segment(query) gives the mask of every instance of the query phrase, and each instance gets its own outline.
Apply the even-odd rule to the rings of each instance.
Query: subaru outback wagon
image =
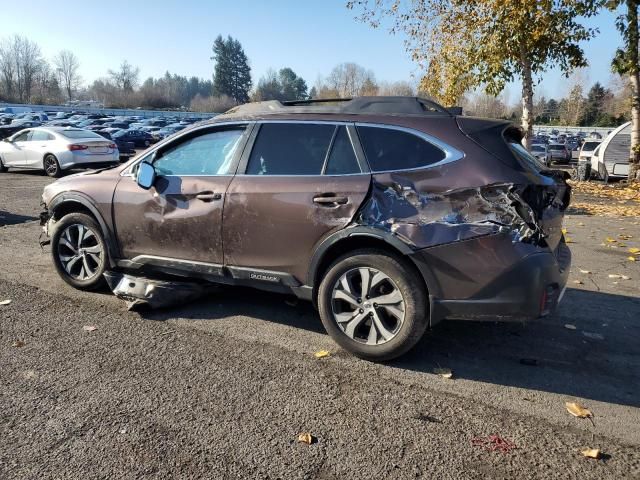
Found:
[[[76,288],[92,290],[104,285],[103,273],[118,271],[136,275],[185,278],[292,293],[315,303],[325,329],[339,345],[358,356],[373,360],[387,360],[401,355],[417,343],[427,328],[446,318],[483,320],[533,319],[550,314],[562,298],[572,258],[562,235],[562,220],[571,196],[565,173],[548,169],[521,147],[522,132],[506,121],[457,116],[431,101],[412,97],[362,97],[344,101],[268,102],[244,105],[183,131],[120,167],[69,176],[45,187],[43,223],[51,239],[53,262],[62,279]]]

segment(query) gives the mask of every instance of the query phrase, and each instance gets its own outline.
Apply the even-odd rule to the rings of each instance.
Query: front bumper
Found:
[[[524,244],[511,244],[512,251],[499,247],[499,239],[484,238],[449,246],[451,251],[447,253],[430,250],[415,252],[413,259],[423,273],[429,290],[431,313],[430,324],[434,325],[444,319],[504,321],[517,321],[534,319],[552,314],[562,298],[567,281],[571,262],[571,252],[563,240],[554,251]]]

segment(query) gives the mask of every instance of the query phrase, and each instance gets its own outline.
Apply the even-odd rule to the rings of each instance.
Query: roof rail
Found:
[[[284,101],[272,100],[268,101],[249,103],[234,107],[221,115],[224,119],[231,116],[245,116],[290,113],[296,114],[315,113],[358,114],[418,115],[429,116],[451,116],[457,114],[430,100],[418,97],[394,96],[367,96],[365,97]]]

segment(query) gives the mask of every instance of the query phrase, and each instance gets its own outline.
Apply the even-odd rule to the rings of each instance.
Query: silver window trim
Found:
[[[215,124],[209,124],[196,127],[189,129],[189,128],[181,130],[179,135],[173,136],[155,144],[149,151],[139,158],[134,161],[120,173],[120,177],[133,177],[131,170],[146,158],[151,155],[161,147],[171,142],[173,142],[188,134],[202,130],[210,129],[218,127],[241,125],[248,127],[249,126],[256,123],[255,121],[235,121],[231,122],[223,122]],[[233,174],[221,174],[219,175],[192,175],[190,176],[205,177],[216,177],[229,176]],[[178,175],[181,177],[186,175]]]
[[[387,129],[401,131],[416,136],[429,143],[441,150],[446,155],[443,159],[437,162],[427,165],[417,167],[401,169],[379,170],[374,170],[369,163],[372,174],[412,171],[434,168],[459,160],[465,157],[465,153],[457,149],[442,141],[436,137],[421,131],[411,128],[402,126],[383,124],[360,122],[355,122],[356,127],[369,127]]]

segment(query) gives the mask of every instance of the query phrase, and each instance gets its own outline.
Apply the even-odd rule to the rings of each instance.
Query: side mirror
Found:
[[[154,184],[156,176],[155,169],[151,163],[141,162],[138,166],[136,178],[136,182],[141,188],[148,189]]]

